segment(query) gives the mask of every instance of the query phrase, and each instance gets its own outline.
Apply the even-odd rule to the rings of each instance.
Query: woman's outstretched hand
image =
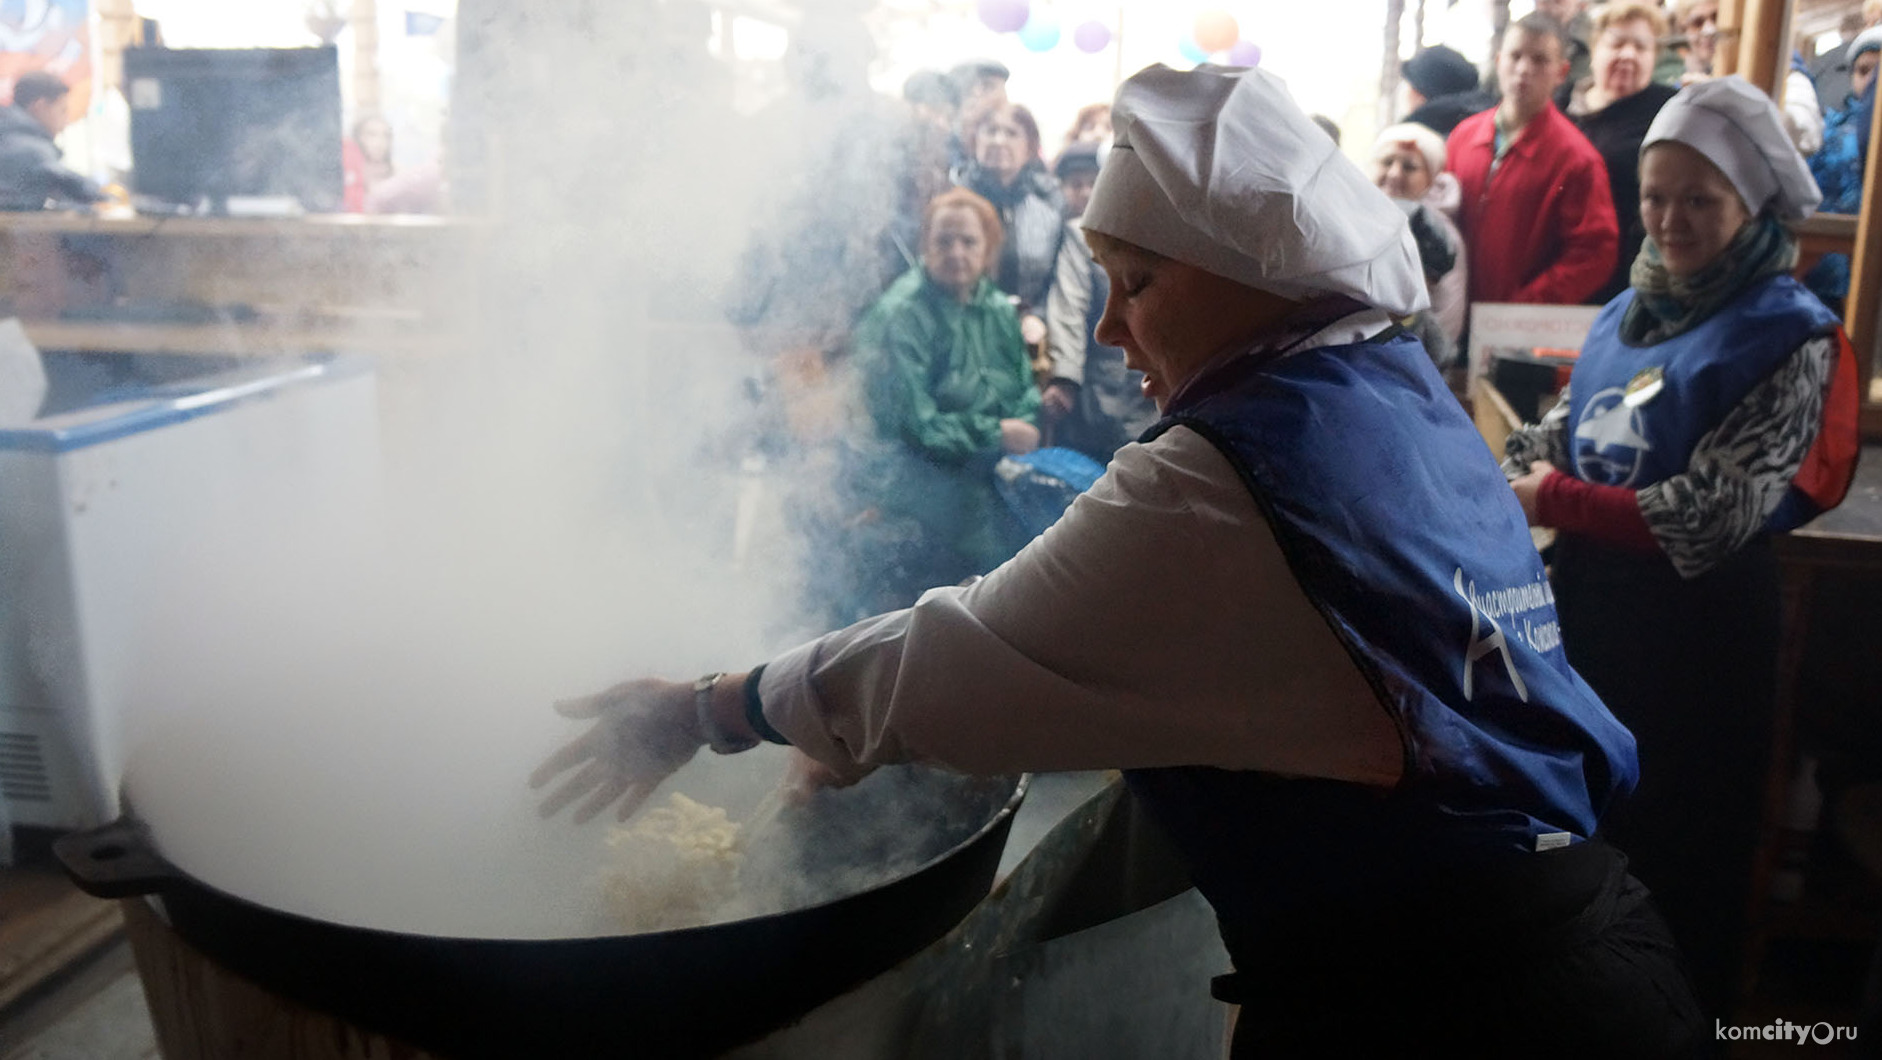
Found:
[[[627,820],[664,780],[690,761],[706,741],[699,727],[692,684],[642,678],[619,684],[599,693],[555,703],[555,709],[565,717],[595,720],[592,728],[551,755],[530,775],[530,787],[538,789],[573,771],[540,805],[540,814],[547,819],[581,799],[572,819],[580,825],[618,802],[617,819]]]

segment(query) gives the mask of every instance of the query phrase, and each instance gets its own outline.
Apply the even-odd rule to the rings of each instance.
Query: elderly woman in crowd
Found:
[[[1591,328],[1562,401],[1538,424],[1509,438],[1506,469],[1531,523],[1558,529],[1553,581],[1568,657],[1637,736],[1643,777],[1638,794],[1605,828],[1656,896],[1692,962],[1703,1000],[1729,1018],[1771,725],[1778,628],[1778,576],[1769,538],[1840,502],[1853,472],[1856,438],[1855,372],[1847,341],[1831,311],[1790,277],[1798,251],[1783,222],[1810,214],[1820,196],[1768,96],[1738,77],[1695,83],[1664,107],[1644,138],[1639,209],[1648,236],[1632,272],[1632,287],[1607,305]]]
[[[1096,145],[1109,141],[1113,134],[1111,119],[1111,106],[1107,103],[1091,103],[1079,109],[1065,135],[1060,151],[1077,144],[1084,143]]]
[[[1155,67],[1126,81],[1116,99],[1117,133],[1084,225],[1112,292],[1097,337],[1123,350],[1164,418],[1043,536],[978,583],[929,590],[914,607],[826,635],[750,672],[679,683],[643,678],[561,706],[596,724],[542,765],[538,785],[571,771],[543,808],[630,812],[702,746],[733,753],[765,739],[794,745],[840,779],[919,758],[970,771],[1123,767],[1130,787],[1167,829],[1217,913],[1236,971],[1216,991],[1241,1005],[1234,1056],[1561,1056],[1673,1056],[1692,1044],[1697,1018],[1664,928],[1617,853],[1591,837],[1604,809],[1634,783],[1633,743],[1553,645],[1554,611],[1520,509],[1472,426],[1417,344],[1390,323],[1425,306],[1423,277],[1404,218],[1316,128],[1265,70]]]
[[[1685,71],[1677,80],[1681,88],[1711,78],[1719,40],[1719,0],[1679,0],[1673,7],[1673,23],[1685,33],[1688,46],[1684,56]],[[1806,157],[1821,148],[1824,122],[1814,84],[1806,71],[1794,61],[1786,74],[1782,95],[1783,103],[1780,115],[1785,131],[1797,150]]]
[[[1639,151],[1651,121],[1678,89],[1652,81],[1660,39],[1667,33],[1667,21],[1659,6],[1634,0],[1620,0],[1597,9],[1592,18],[1592,74],[1575,85],[1566,113],[1602,155],[1620,227],[1619,253],[1613,274],[1592,299],[1602,305],[1628,287],[1630,272],[1645,235],[1635,204],[1639,201]]]
[[[922,589],[985,572],[1013,554],[1019,543],[993,490],[992,468],[1002,453],[1026,453],[1038,445],[1038,398],[1012,306],[987,276],[1000,253],[1003,231],[993,207],[975,194],[956,187],[934,198],[923,213],[919,265],[898,278],[858,322],[852,339],[857,373],[872,429],[860,442],[851,486],[872,530],[847,556],[861,583],[857,596],[864,611],[911,604]]]
[[[1046,333],[1043,315],[1063,233],[1063,201],[1056,181],[1044,168],[1038,124],[1026,107],[1001,100],[967,118],[966,137],[972,161],[953,175],[954,183],[973,191],[994,205],[1007,235],[992,275],[1000,289],[1017,300],[1022,336],[1029,348],[1039,345]]]
[[[1405,123],[1388,127],[1378,137],[1373,152],[1375,184],[1407,212],[1426,275],[1430,319],[1438,326],[1444,343],[1453,350],[1462,337],[1468,306],[1468,271],[1462,236],[1454,222],[1462,191],[1454,174],[1445,171],[1446,142],[1427,126]],[[1432,353],[1441,365],[1451,359],[1433,348]],[[1420,333],[1429,348],[1434,342]]]

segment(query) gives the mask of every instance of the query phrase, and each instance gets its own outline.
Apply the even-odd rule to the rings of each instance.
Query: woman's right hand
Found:
[[[1544,461],[1536,461],[1531,464],[1529,473],[1509,482],[1519,501],[1529,526],[1540,526],[1537,504],[1537,499],[1542,483],[1552,474],[1557,473],[1552,465]]]
[[[530,787],[539,789],[566,772],[575,771],[539,806],[542,817],[552,817],[578,798],[583,800],[572,818],[580,825],[618,802],[618,819],[626,821],[666,778],[690,761],[706,742],[698,724],[695,693],[691,684],[644,678],[619,684],[599,693],[556,703],[554,708],[566,718],[594,719],[594,726],[549,757],[530,777]]]
[[[1040,433],[1036,426],[1024,420],[1009,418],[1000,421],[1001,445],[1004,452],[1016,455],[1032,452],[1039,447]]]

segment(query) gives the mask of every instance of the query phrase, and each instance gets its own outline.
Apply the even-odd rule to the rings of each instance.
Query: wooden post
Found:
[[[1850,282],[1844,316],[1847,331],[1857,358],[1860,383],[1859,392],[1866,404],[1872,397],[1870,390],[1874,369],[1878,311],[1882,308],[1882,217],[1878,217],[1877,182],[1882,176],[1882,151],[1871,149],[1865,163],[1863,181],[1864,193],[1855,233]],[[1877,136],[1882,135],[1882,106],[1872,117],[1871,144],[1878,144]]]
[[[1740,72],[1743,65],[1741,51],[1744,45],[1741,29],[1745,24],[1746,13],[1745,8],[1746,0],[1719,0],[1717,19],[1717,37],[1711,73],[1719,77]]]
[[[1788,71],[1789,50],[1786,41],[1785,27],[1789,17],[1789,0],[1742,0],[1741,20],[1738,27],[1737,72],[1781,104],[1783,82]]]
[[[381,114],[380,74],[378,62],[379,36],[376,0],[353,0],[348,21],[353,30],[355,51],[353,77],[356,115]]]
[[[125,48],[136,43],[141,22],[134,9],[132,0],[95,0],[94,6],[98,16],[98,37],[95,46],[99,61],[101,87],[107,92],[118,87],[122,84],[122,55]]]
[[[1124,51],[1125,9],[1121,3],[1117,10],[1116,30],[1112,43],[1114,50],[1114,82],[1112,91],[1113,97],[1126,77]]]
[[[1384,47],[1379,85],[1378,109],[1375,127],[1383,127],[1398,118],[1394,111],[1394,100],[1400,77],[1399,58],[1402,36],[1402,25],[1405,8],[1405,0],[1387,0],[1384,33]]]

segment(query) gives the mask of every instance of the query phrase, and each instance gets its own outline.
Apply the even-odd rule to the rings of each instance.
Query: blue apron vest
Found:
[[[1570,667],[1560,646],[1551,590],[1519,505],[1483,442],[1415,339],[1404,337],[1310,350],[1271,360],[1254,353],[1216,368],[1188,387],[1144,440],[1180,425],[1196,430],[1228,456],[1270,524],[1296,579],[1360,668],[1404,738],[1404,780],[1388,793],[1349,783],[1195,767],[1129,771],[1126,778],[1186,856],[1199,889],[1215,904],[1233,953],[1239,939],[1312,933],[1317,919],[1385,906],[1471,857],[1503,858],[1590,837],[1610,800],[1632,789],[1638,775],[1633,738]]]
[[[1635,295],[1631,289],[1608,303],[1594,322],[1570,378],[1569,453],[1573,472],[1585,481],[1639,490],[1686,471],[1698,441],[1717,426],[1810,337],[1833,334],[1839,324],[1834,314],[1792,277],[1778,276],[1761,283],[1688,332],[1652,346],[1630,346],[1620,339],[1620,324]],[[1799,494],[1787,497],[1773,514],[1768,530],[1789,530],[1819,513],[1818,507]],[[1633,408],[1626,403],[1628,386],[1654,385],[1657,372],[1657,391]]]

